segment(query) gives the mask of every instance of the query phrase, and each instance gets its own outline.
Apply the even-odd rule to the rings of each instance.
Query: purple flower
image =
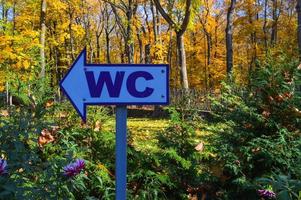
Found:
[[[275,199],[276,198],[276,194],[272,191],[263,189],[262,190],[258,190],[258,193],[260,197],[271,199]]]
[[[1,176],[7,173],[6,169],[7,165],[7,161],[3,159],[0,158],[0,176]]]
[[[85,161],[81,159],[77,159],[74,163],[71,163],[66,166],[63,168],[64,172],[64,175],[68,177],[73,177],[80,173],[85,167]]]

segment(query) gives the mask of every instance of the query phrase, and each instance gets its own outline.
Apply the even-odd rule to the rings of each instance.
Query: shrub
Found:
[[[246,88],[241,87],[233,83],[224,84],[221,96],[213,101],[213,112],[212,121],[208,122],[207,126],[203,126],[203,130],[210,132],[209,136],[204,137],[208,144],[204,154],[209,151],[213,154],[210,159],[206,162],[209,169],[213,166],[219,166],[219,169],[214,171],[210,170],[209,173],[218,177],[220,181],[220,185],[223,189],[224,199],[258,199],[256,192],[256,187],[253,183],[256,177],[261,177],[266,175],[270,175],[274,172],[285,174],[289,171],[294,179],[301,179],[301,170],[301,143],[300,130],[301,126],[300,97],[300,93],[296,88],[296,84],[300,82],[301,72],[297,68],[296,62],[284,58],[281,62],[277,63],[272,60],[262,63],[261,67],[254,72],[250,87]]]

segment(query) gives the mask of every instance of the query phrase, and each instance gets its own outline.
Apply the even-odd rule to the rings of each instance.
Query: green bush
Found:
[[[255,178],[271,175],[273,171],[284,175],[289,172],[293,178],[301,180],[301,139],[300,135],[301,121],[301,100],[300,91],[296,90],[296,85],[300,83],[301,77],[301,71],[297,69],[297,63],[288,59],[284,58],[277,63],[271,59],[261,65],[255,71],[249,88],[244,88],[232,83],[224,84],[222,90],[221,96],[213,101],[213,112],[212,119],[207,124],[203,126],[203,130],[212,133],[204,137],[208,144],[204,154],[212,153],[211,159],[205,160],[209,169],[213,166],[220,166],[214,171],[210,170],[209,173],[219,177],[222,199],[257,199],[256,190],[259,189],[254,183]]]

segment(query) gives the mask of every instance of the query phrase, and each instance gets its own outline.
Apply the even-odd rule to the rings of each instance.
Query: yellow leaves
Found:
[[[162,44],[155,44],[151,50],[152,59],[152,63],[157,64],[164,62],[165,59],[164,58],[166,54],[166,48],[165,50]]]
[[[48,8],[49,9],[51,9],[51,11],[56,11],[54,12],[63,11],[67,9],[67,5],[62,1],[56,0],[51,0],[53,1],[49,1],[47,2]]]
[[[59,30],[68,30],[68,27],[70,23],[69,21],[64,21],[64,22],[58,25],[57,28]]]
[[[1,67],[0,70],[0,92],[3,92],[5,89],[5,81],[6,79],[5,72],[1,70]]]
[[[216,21],[212,16],[208,16],[207,19],[206,28],[208,32],[212,32],[215,28],[217,26]]]
[[[4,49],[0,51],[1,56],[1,60],[0,63],[4,62],[7,58],[8,59],[13,60],[17,58],[15,57],[17,57],[13,51],[13,49],[11,47],[7,46],[5,47],[4,48]]]
[[[18,69],[25,69],[25,70],[29,69],[31,65],[29,60],[25,59],[25,60],[19,57],[18,59],[20,59],[14,64],[12,64],[12,66]]]
[[[48,38],[47,42],[53,46],[59,46],[60,42],[54,38]],[[64,38],[62,38],[58,39],[62,42],[63,42]]]
[[[23,67],[26,69],[28,69],[30,66],[30,64],[28,60],[25,60],[23,63]]]
[[[76,25],[72,25],[72,29],[74,32],[75,36],[80,37],[84,36],[85,32],[85,31],[81,25],[74,24]]]
[[[22,32],[23,39],[24,37],[29,38],[34,38],[39,37],[39,32],[34,30],[27,29],[23,31]]]

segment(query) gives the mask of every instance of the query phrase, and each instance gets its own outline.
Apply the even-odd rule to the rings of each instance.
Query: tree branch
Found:
[[[167,22],[170,26],[175,27],[176,24],[171,18],[165,11],[162,7],[159,1],[160,0],[153,0],[156,6],[156,7],[159,11],[162,16]],[[188,0],[190,1],[192,0]]]
[[[189,23],[191,12],[191,1],[193,0],[186,0],[186,4],[185,15],[183,22],[181,26],[181,28],[178,33],[179,35],[183,35],[187,28]]]
[[[117,3],[112,2],[109,0],[101,0],[104,1],[106,3],[108,3],[113,7],[117,8],[121,10],[125,13],[126,13],[127,8],[126,7],[122,7],[122,6],[115,4]],[[125,6],[124,2],[122,2],[124,6]]]
[[[122,34],[124,37],[125,39],[127,36],[126,30],[125,28],[123,24],[122,25],[122,21],[120,17],[117,12],[116,8],[112,5],[111,5],[113,13],[114,13],[116,21],[118,25],[121,30]]]

